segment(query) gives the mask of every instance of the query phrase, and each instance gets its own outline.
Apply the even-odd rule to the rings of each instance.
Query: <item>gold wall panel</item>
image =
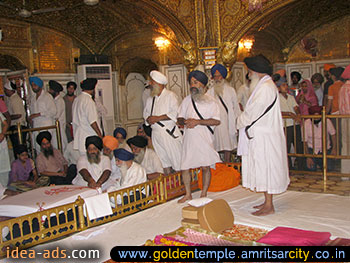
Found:
[[[38,72],[43,73],[68,73],[73,72],[72,65],[72,52],[73,44],[71,39],[64,35],[54,31],[42,28],[36,28],[34,30],[37,43],[38,67]]]
[[[30,24],[21,22],[14,21],[12,20],[0,19],[0,28],[2,28],[3,34],[3,40],[0,45],[0,46],[19,47],[31,47],[31,43]]]
[[[337,59],[346,58],[350,57],[349,51],[350,37],[350,16],[348,16],[343,18],[322,26],[314,30],[305,36],[315,38],[318,42],[318,49],[317,56],[313,58],[310,54],[306,53],[302,48],[299,41],[293,46],[289,54],[288,63],[304,62],[308,62],[312,60],[322,60]]]

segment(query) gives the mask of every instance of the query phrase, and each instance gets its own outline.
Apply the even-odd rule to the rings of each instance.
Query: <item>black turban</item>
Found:
[[[41,132],[37,135],[36,140],[39,145],[41,145],[43,139],[47,139],[50,143],[52,138],[52,137],[51,133],[47,131],[42,131],[44,132]]]
[[[95,87],[97,83],[97,79],[95,78],[88,78],[84,80],[80,83],[80,86],[83,91],[84,90],[91,90],[95,89]]]
[[[101,151],[103,147],[103,142],[101,138],[95,135],[94,136],[90,136],[86,138],[85,145],[86,149],[88,148],[90,144],[92,144]]]
[[[28,152],[28,150],[26,146],[27,145],[21,144],[19,145],[17,145],[14,149],[15,156],[19,155],[24,152]]]
[[[71,81],[66,84],[66,88],[71,87],[69,86],[73,86],[75,91],[77,87],[77,84],[75,82]]]
[[[338,79],[339,79],[344,71],[344,68],[340,67],[336,67],[338,68],[331,68],[329,71],[331,75],[333,75]]]
[[[151,127],[144,124],[143,125],[143,129],[145,133],[148,137],[151,137],[152,133],[152,128]]]
[[[147,146],[148,142],[148,140],[142,136],[135,136],[127,140],[127,144],[130,146],[133,145],[139,148],[145,148]]]
[[[14,90],[18,89],[17,88],[16,84],[11,82],[10,80],[11,89],[12,88]]]
[[[205,86],[206,86],[208,82],[208,78],[206,74],[201,71],[197,70],[190,72],[188,77],[188,81],[190,82],[192,77],[193,77],[200,82]]]
[[[294,74],[297,78],[299,82],[300,81],[302,76],[301,75],[299,72],[295,71],[291,72],[291,78],[293,78]]]
[[[49,88],[55,91],[55,92],[59,92],[63,91],[63,88],[61,84],[54,80],[50,80],[49,83]]]
[[[244,62],[248,68],[249,69],[255,72],[260,73],[264,73],[270,75],[272,75],[273,70],[272,65],[268,59],[264,56],[262,54],[252,57],[246,57],[244,60]]]

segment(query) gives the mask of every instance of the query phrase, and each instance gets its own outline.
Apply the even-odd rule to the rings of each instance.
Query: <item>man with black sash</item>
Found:
[[[177,95],[173,92],[165,88],[168,81],[165,75],[158,71],[154,70],[150,73],[151,96],[147,100],[143,115],[147,125],[151,125],[152,131],[152,142],[154,149],[161,161],[165,174],[171,173],[173,168],[174,171],[180,171],[181,152],[182,144],[182,136],[180,131],[176,124],[176,120],[179,103]]]
[[[275,213],[272,198],[274,194],[279,194],[287,190],[289,182],[288,165],[286,143],[286,139],[284,133],[278,90],[270,76],[272,73],[272,66],[269,60],[261,54],[257,56],[244,58],[244,62],[248,68],[249,76],[251,80],[250,88],[251,94],[244,110],[241,115],[237,118],[237,127],[239,131],[238,154],[242,156],[242,186],[251,190],[264,193],[265,199],[264,203],[253,207],[258,210],[253,212],[252,215],[262,216]]]
[[[219,155],[214,148],[214,131],[216,126],[220,125],[220,112],[219,105],[212,96],[206,94],[206,86],[208,82],[208,77],[202,72],[197,70],[191,72],[188,78],[190,85],[190,94],[184,99],[179,108],[178,115],[178,121],[179,125],[184,126],[183,149],[182,150],[181,167],[183,180],[186,192],[185,196],[177,202],[181,203],[192,199],[190,181],[191,183],[190,171],[188,170],[201,167],[203,176],[203,188],[201,193],[201,197],[205,197],[210,184],[211,176],[210,167],[214,168],[217,162],[221,162]]]
[[[230,86],[228,82],[225,79],[227,75],[227,71],[226,67],[220,64],[215,64],[211,69],[211,74],[214,81],[213,86],[209,89],[207,93],[215,98],[220,108],[220,118],[221,124],[216,127],[214,134],[214,146],[216,151],[223,154],[223,159],[226,163],[231,161],[231,154],[233,150],[237,148],[237,140],[236,119],[241,112],[239,106],[236,93],[234,88]]]

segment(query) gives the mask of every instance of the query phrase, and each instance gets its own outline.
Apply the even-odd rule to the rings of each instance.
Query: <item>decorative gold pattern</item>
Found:
[[[217,56],[217,61],[224,64],[228,71],[228,74],[226,78],[229,80],[232,78],[232,74],[231,69],[233,65],[236,61],[237,57],[237,53],[238,47],[237,43],[231,42],[224,42],[219,48]]]
[[[188,42],[182,45],[182,49],[183,49],[185,53],[184,58],[184,63],[187,68],[189,72],[193,70],[196,66],[198,63],[198,50],[195,45],[193,41],[189,42]]]

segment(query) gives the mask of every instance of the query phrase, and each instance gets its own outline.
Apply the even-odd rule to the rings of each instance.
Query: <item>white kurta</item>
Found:
[[[86,154],[80,157],[77,163],[77,170],[78,174],[77,175],[72,182],[73,185],[88,186],[88,182],[85,181],[79,172],[83,169],[87,169],[90,174],[95,181],[97,182],[99,178],[100,178],[104,171],[108,170],[111,171],[111,164],[110,160],[107,156],[101,155],[101,160],[99,164],[92,163],[92,165],[88,160]],[[107,189],[107,186],[109,186],[109,183],[110,177],[101,187],[103,191]]]
[[[62,150],[64,151],[67,145],[66,128],[66,118],[65,107],[65,103],[63,99],[60,94],[59,95],[55,97],[54,101],[56,106],[57,111],[55,119],[56,119],[59,121],[60,125],[60,130],[62,146]]]
[[[247,103],[244,112],[237,118],[237,128],[240,129],[239,135],[238,154],[242,156],[242,185],[247,188],[261,192],[266,192],[270,194],[278,194],[284,192],[287,188],[290,181],[289,179],[287,155],[286,142],[285,136],[283,130],[283,125],[278,91],[270,76],[265,76],[259,82],[250,97]],[[245,128],[261,116],[274,100],[277,95],[276,101],[272,108],[248,130],[249,137],[254,137],[250,140],[246,137]]]
[[[55,125],[55,119],[57,111],[55,103],[53,97],[48,93],[44,90],[42,90],[40,95],[37,99],[35,93],[31,98],[30,108],[31,114],[40,113],[40,116],[33,119],[33,127],[35,128]],[[52,140],[51,142],[54,148],[57,148],[57,144],[56,133],[54,129],[49,130],[52,135]],[[33,135],[36,148],[37,152],[41,147],[36,143],[35,139],[38,132],[34,132]]]
[[[217,94],[215,94],[214,87],[210,88],[207,93],[213,97],[217,102],[219,106],[220,110],[220,125],[216,126],[214,134],[214,146],[216,151],[231,151],[237,147],[237,138],[236,119],[241,112],[237,101],[237,96],[235,90],[225,82],[223,89],[223,94],[221,97],[225,104],[228,110],[228,113],[219,98]]]
[[[160,122],[164,124],[164,127],[162,127],[156,123],[152,125],[152,143],[156,153],[161,161],[164,168],[172,167],[174,170],[179,171],[180,169],[182,141],[182,135],[176,124],[177,111],[179,104],[177,96],[175,93],[166,89],[163,89],[162,93],[158,96],[155,97],[155,101],[152,114],[154,116],[159,116],[165,114],[170,118],[170,120],[162,121]],[[143,116],[145,120],[151,115],[151,112],[153,97],[149,97],[147,101],[146,106],[144,110]],[[171,131],[175,126],[175,130],[174,135],[178,137],[176,139],[169,135],[166,130]]]
[[[141,166],[145,168],[147,174],[158,173],[164,173],[164,172],[161,161],[160,160],[158,156],[154,150],[149,148],[145,148],[145,154],[143,159],[141,163]]]
[[[125,176],[122,175],[121,181],[120,188],[125,188],[133,186],[138,184],[143,183],[147,181],[146,170],[140,165],[135,162],[133,162],[129,169],[128,168],[127,172]]]
[[[181,170],[185,170],[193,168],[197,168],[203,166],[212,166],[221,161],[219,155],[214,147],[214,136],[206,126],[198,125],[191,129],[185,127],[184,131],[181,164]],[[219,106],[213,97],[208,95],[204,95],[206,98],[205,102],[196,102],[197,109],[204,119],[213,119],[220,120],[220,111]],[[197,114],[192,104],[191,98],[190,94],[184,99],[179,108],[178,118],[183,118],[187,119],[191,118],[196,119],[200,119]],[[214,130],[215,126],[210,127]]]
[[[7,101],[8,103],[7,105],[9,114],[12,115],[21,114],[21,117],[17,119],[13,120],[11,120],[11,126],[16,125],[19,123],[25,126],[26,124],[26,116],[25,109],[23,103],[23,101],[16,92],[10,97],[9,97]]]
[[[237,97],[238,103],[239,103],[243,106],[243,110],[244,109],[249,98],[249,87],[245,84],[244,84],[240,86],[237,91]]]
[[[73,128],[74,138],[74,149],[78,149],[82,155],[86,152],[85,143],[86,137],[90,136],[97,135],[95,131],[90,125],[95,122],[99,125],[98,122],[98,116],[97,112],[96,105],[91,96],[87,92],[83,92],[73,101],[72,112],[73,116],[72,117]]]
[[[0,184],[4,185],[2,186],[7,186],[8,181],[9,177],[8,174],[11,169],[7,142],[6,137],[5,137],[3,141],[0,144]],[[2,123],[7,119],[2,115],[4,114],[0,113],[0,134],[2,131]]]

